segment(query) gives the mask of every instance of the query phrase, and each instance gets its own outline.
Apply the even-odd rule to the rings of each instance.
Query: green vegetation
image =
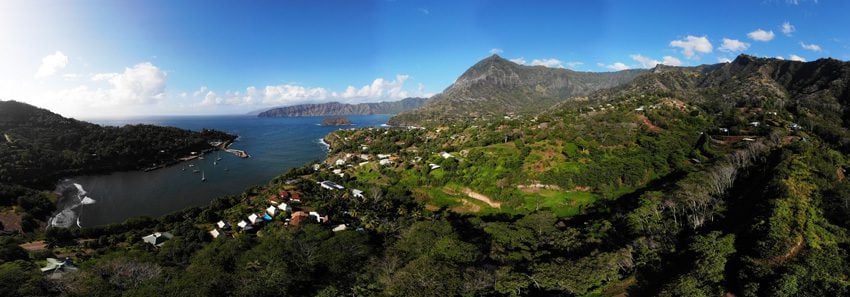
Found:
[[[0,291],[5,296],[36,295],[96,296],[260,296],[435,296],[721,296],[850,296],[850,239],[850,186],[844,172],[850,165],[850,133],[842,111],[850,99],[850,65],[828,59],[806,64],[741,56],[733,63],[692,68],[661,67],[621,87],[600,91],[585,100],[561,104],[556,108],[536,115],[462,122],[446,122],[432,127],[340,130],[325,137],[332,147],[326,162],[295,168],[263,186],[159,218],[136,218],[121,224],[81,229],[64,229],[0,240]],[[301,202],[289,201],[293,212],[317,212],[331,221],[321,223],[311,217],[296,225],[287,212],[246,232],[235,227],[214,240],[208,233],[220,219],[232,224],[264,210],[275,198],[285,202],[282,192],[300,194]],[[80,270],[55,278],[43,276],[35,269],[43,258],[73,251]],[[157,249],[140,238],[156,231],[170,231],[176,236]],[[22,195],[21,204],[37,212],[50,197]],[[31,239],[44,239],[56,248],[22,250],[18,245]],[[316,183],[327,179],[344,186],[345,190],[324,189]]]
[[[138,170],[158,167],[177,162],[179,158],[189,156],[191,152],[200,152],[212,149],[210,141],[231,141],[235,136],[212,130],[196,132],[169,127],[160,127],[148,125],[130,125],[122,127],[105,127],[62,117],[48,111],[14,101],[0,101],[0,131],[5,137],[0,140],[0,210],[7,210],[14,206],[14,212],[21,217],[22,231],[32,231],[52,213],[56,200],[55,194],[41,191],[52,191],[57,180],[68,176],[111,172],[121,170]]]

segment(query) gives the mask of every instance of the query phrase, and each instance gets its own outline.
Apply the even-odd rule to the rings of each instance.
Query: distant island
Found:
[[[328,116],[351,115],[393,114],[396,114],[414,109],[424,105],[430,99],[426,98],[411,97],[403,99],[399,101],[391,101],[372,103],[349,104],[337,102],[332,102],[316,104],[305,104],[273,108],[259,113],[257,117],[287,117],[310,116]]]
[[[321,121],[321,126],[345,126],[354,124],[349,120],[349,119],[340,116],[340,117],[327,118]]]

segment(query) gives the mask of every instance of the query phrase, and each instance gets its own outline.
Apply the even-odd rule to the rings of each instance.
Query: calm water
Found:
[[[248,116],[212,116],[208,117],[160,117],[113,120],[89,120],[97,124],[117,126],[142,123],[196,130],[211,128],[238,135],[238,139],[230,148],[246,150],[252,158],[242,159],[231,154],[216,152],[206,155],[205,160],[196,160],[149,172],[134,171],[92,176],[82,176],[70,178],[59,183],[56,190],[64,196],[59,206],[62,211],[54,218],[54,226],[73,225],[90,226],[120,222],[135,216],[158,216],[191,206],[203,205],[220,196],[240,193],[249,186],[266,183],[274,177],[293,167],[301,166],[311,161],[324,159],[327,152],[325,145],[320,142],[320,138],[340,127],[322,127],[317,124],[325,117],[263,118]],[[378,126],[386,122],[390,115],[373,115],[369,116],[348,116],[357,127]],[[200,173],[193,173],[192,169],[202,170],[207,180],[202,182]],[[218,156],[223,159],[213,164]],[[85,200],[85,204],[81,203],[87,197],[95,201]]]

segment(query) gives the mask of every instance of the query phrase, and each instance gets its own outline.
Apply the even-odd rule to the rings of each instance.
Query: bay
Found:
[[[322,137],[335,130],[344,128],[381,126],[391,115],[368,115],[364,116],[348,116],[355,126],[331,127],[317,125],[326,117],[262,118],[251,116],[205,116],[153,117],[118,119],[94,119],[88,120],[96,124],[118,126],[132,124],[150,124],[162,126],[171,126],[198,131],[204,128],[214,129],[238,135],[238,139],[230,148],[246,150],[251,158],[242,158],[223,152],[214,152],[205,156],[204,160],[196,160],[149,172],[135,171],[119,172],[103,175],[79,176],[67,178],[57,184],[56,191],[62,195],[58,206],[60,210],[51,221],[53,226],[67,227],[78,225],[84,227],[121,222],[129,218],[139,216],[158,216],[193,206],[203,205],[217,197],[241,193],[250,186],[265,184],[273,178],[291,168],[301,166],[312,161],[325,159],[328,148],[320,141]],[[203,171],[194,174],[193,169]],[[206,180],[200,180],[202,172]]]

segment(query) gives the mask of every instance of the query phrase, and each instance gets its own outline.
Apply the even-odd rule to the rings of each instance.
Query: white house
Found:
[[[288,207],[287,203],[280,203],[277,207],[279,210],[284,211],[289,211],[289,205]]]
[[[439,155],[444,158],[444,159],[453,158],[454,156],[446,152],[443,152]]]
[[[430,163],[429,166],[431,170],[433,170],[441,168],[441,166],[433,163]]]
[[[319,183],[323,188],[331,190],[344,189],[344,187],[331,181],[323,181]]]
[[[274,206],[269,206],[266,210],[266,211],[270,216],[274,216],[276,214],[277,208]]]
[[[252,214],[248,216],[249,222],[252,224],[256,224],[260,219],[260,217],[256,214]]]
[[[344,224],[340,224],[333,228],[332,231],[335,232],[343,231],[347,229],[347,226]]]
[[[217,230],[219,229],[214,229],[210,231],[209,230],[210,235],[214,238],[215,238],[219,237],[221,233]]]
[[[222,220],[221,220],[215,224],[221,229],[225,229],[229,227],[229,224],[228,224]]]
[[[393,161],[389,159],[381,159],[379,162],[380,165],[385,166],[393,163]]]
[[[363,198],[364,197],[363,194],[364,192],[358,189],[353,189],[352,192],[353,197],[359,198]]]
[[[162,246],[165,242],[173,237],[172,233],[166,232],[155,232],[155,233],[142,237],[143,241],[144,241],[153,245],[156,247],[158,247]]]
[[[248,230],[252,229],[252,226],[247,222],[243,220],[236,225],[238,226],[244,230]]]
[[[380,159],[386,159],[392,156],[389,154],[379,154],[376,156]]]
[[[338,159],[337,161],[336,159],[335,165],[340,166],[342,166],[346,164],[346,161],[343,159]]]

